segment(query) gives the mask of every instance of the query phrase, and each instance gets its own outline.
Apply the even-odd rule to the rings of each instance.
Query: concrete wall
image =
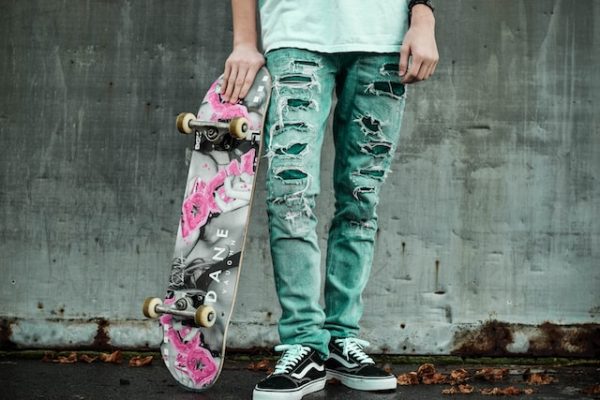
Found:
[[[442,60],[432,81],[411,87],[401,143],[381,201],[379,241],[371,280],[365,294],[364,336],[374,343],[374,350],[394,353],[599,355],[600,309],[600,140],[599,133],[600,66],[600,1],[464,0],[438,3],[438,42]],[[209,83],[219,74],[231,45],[230,2],[202,0],[133,0],[113,1],[3,0],[0,4],[0,342],[1,348],[109,346],[156,347],[160,339],[154,322],[143,321],[140,310],[143,297],[164,293],[186,173],[185,150],[191,141],[174,133],[175,114],[196,108]],[[279,312],[273,287],[266,227],[265,186],[259,185],[230,340],[232,347],[270,346],[277,341],[276,322]],[[324,239],[333,210],[330,157],[323,161],[323,195],[319,198],[321,235]],[[332,139],[327,138],[325,153],[333,152]]]

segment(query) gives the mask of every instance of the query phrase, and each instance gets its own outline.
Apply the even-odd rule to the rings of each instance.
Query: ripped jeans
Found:
[[[362,293],[367,283],[371,268],[377,224],[376,210],[381,186],[388,172],[399,137],[404,104],[404,88],[398,75],[399,54],[355,53],[339,53],[325,54],[292,48],[273,50],[266,55],[267,65],[273,79],[273,90],[265,130],[266,155],[269,161],[267,176],[267,210],[276,289],[282,310],[279,326],[280,340],[285,344],[302,344],[314,348],[324,357],[328,357],[328,343],[331,336],[354,337],[358,335],[360,319],[363,311]],[[321,281],[321,256],[316,232],[315,199],[320,190],[320,165],[321,149],[335,89],[338,100],[334,115],[333,134],[335,149],[334,173],[335,211],[329,230],[324,291],[325,310],[319,304]]]

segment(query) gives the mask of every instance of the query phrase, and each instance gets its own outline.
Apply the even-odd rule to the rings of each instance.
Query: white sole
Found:
[[[325,377],[318,380],[313,381],[298,389],[294,390],[283,390],[273,391],[257,389],[255,388],[253,392],[253,400],[300,400],[306,395],[325,389],[326,379]]]
[[[374,391],[395,390],[397,387],[397,381],[396,376],[371,378],[359,378],[341,373],[336,371],[327,370],[327,379],[335,379],[340,381],[344,385],[355,390],[370,391]]]

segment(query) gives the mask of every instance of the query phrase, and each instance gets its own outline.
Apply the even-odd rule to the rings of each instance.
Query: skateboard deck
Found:
[[[234,305],[257,169],[261,152],[264,119],[271,91],[271,80],[266,68],[261,68],[246,98],[235,104],[223,102],[219,94],[222,82],[222,76],[213,83],[204,98],[197,114],[180,114],[177,120],[177,128],[184,133],[193,133],[195,137],[167,291],[164,300],[149,297],[144,303],[143,312],[148,317],[158,318],[163,334],[161,353],[168,370],[179,383],[189,390],[202,391],[211,387],[219,376],[223,363],[228,326]]]

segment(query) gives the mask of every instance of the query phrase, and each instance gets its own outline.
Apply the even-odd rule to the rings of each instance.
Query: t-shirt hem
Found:
[[[393,45],[373,45],[372,43],[366,44],[355,43],[351,44],[328,45],[322,45],[310,43],[287,41],[281,41],[269,45],[264,49],[265,54],[276,49],[287,48],[296,48],[323,53],[357,52],[386,53],[392,53],[399,52],[401,44]]]

